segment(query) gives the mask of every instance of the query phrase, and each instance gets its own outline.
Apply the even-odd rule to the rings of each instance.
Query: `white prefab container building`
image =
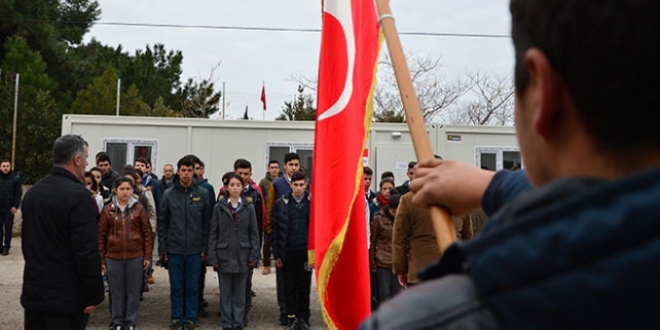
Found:
[[[234,161],[238,158],[248,159],[252,164],[254,180],[258,182],[265,174],[268,162],[272,159],[282,162],[285,153],[296,152],[300,155],[302,165],[311,175],[314,132],[314,122],[260,121],[120,116],[74,115],[65,114],[62,123],[62,134],[79,134],[89,143],[90,169],[94,164],[94,155],[103,150],[110,154],[113,169],[119,172],[125,164],[131,164],[139,157],[150,159],[155,173],[161,174],[164,164],[174,164],[185,154],[195,154],[205,162],[205,176],[216,189],[220,186],[220,178],[225,172],[232,171]],[[458,160],[494,170],[516,166],[522,167],[518,143],[513,127],[433,125],[427,125],[427,130],[434,152],[444,158]],[[393,171],[398,185],[406,179],[407,163],[415,158],[410,135],[406,123],[373,123],[365,147],[363,163],[374,170],[374,185],[378,183],[382,172]]]

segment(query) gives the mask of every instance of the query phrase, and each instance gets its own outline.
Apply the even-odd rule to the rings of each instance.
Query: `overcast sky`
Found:
[[[227,119],[241,118],[247,104],[251,118],[261,120],[263,111],[259,99],[263,80],[266,85],[268,108],[265,114],[266,120],[275,118],[280,112],[284,102],[292,99],[297,93],[297,83],[290,79],[294,74],[313,78],[317,75],[320,44],[320,32],[280,32],[170,27],[165,28],[96,24],[86,36],[87,41],[93,38],[112,47],[119,45],[131,53],[146,46],[161,43],[169,50],[181,50],[184,56],[182,82],[191,77],[207,78],[213,67],[220,64],[214,75],[219,89],[226,83]],[[321,5],[319,0],[223,0],[219,1],[197,0],[135,0],[131,1],[98,0],[102,11],[99,23],[109,22],[213,26],[225,27],[321,29]],[[509,35],[510,23],[507,0],[391,0],[390,4],[400,33],[411,32],[476,34]],[[401,35],[404,51],[424,56],[440,57],[447,79],[476,70],[502,75],[510,75],[513,67],[513,54],[510,39],[436,36],[413,36]],[[388,50],[383,47],[382,54]]]

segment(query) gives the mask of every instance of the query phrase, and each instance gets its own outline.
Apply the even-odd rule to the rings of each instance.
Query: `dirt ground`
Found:
[[[12,239],[12,248],[8,256],[0,256],[0,291],[2,295],[0,302],[0,309],[2,313],[0,320],[0,330],[14,330],[23,328],[23,309],[20,303],[20,299],[24,262],[22,254],[20,237]],[[141,305],[137,328],[147,330],[158,330],[167,329],[170,318],[169,285],[167,270],[157,267],[154,273],[156,283],[150,286],[150,291],[145,293],[145,298]],[[274,272],[266,276],[262,275],[260,268],[255,271],[253,279],[253,289],[256,293],[253,303],[253,307],[248,318],[249,323],[247,329],[267,330],[284,328],[278,324],[279,314],[276,301],[275,276]],[[206,277],[206,286],[204,296],[209,303],[208,311],[209,317],[201,320],[201,326],[196,329],[203,330],[221,328],[217,314],[219,303],[219,294],[217,278],[216,274],[209,268]],[[109,317],[107,298],[91,316],[87,328],[93,330],[103,330],[108,329]],[[326,329],[323,323],[315,286],[313,283],[311,299],[311,322],[313,329]]]

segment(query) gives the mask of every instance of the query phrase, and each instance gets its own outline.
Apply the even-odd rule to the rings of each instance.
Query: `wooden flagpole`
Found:
[[[434,159],[434,154],[430,144],[423,118],[414,89],[406,61],[396,28],[389,4],[389,0],[376,0],[377,7],[380,25],[385,37],[392,62],[395,75],[400,92],[403,105],[414,148],[418,161],[430,159]],[[456,239],[451,218],[447,210],[438,206],[432,206],[429,210],[432,218],[434,229],[440,252],[444,252],[449,245],[453,243]]]

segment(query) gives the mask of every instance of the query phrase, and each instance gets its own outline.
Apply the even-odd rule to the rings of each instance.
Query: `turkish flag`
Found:
[[[263,105],[263,109],[265,112],[267,108],[266,105],[266,100],[265,85],[263,85],[262,88],[261,95],[260,99]]]
[[[366,204],[363,192],[363,179],[362,156],[371,121],[373,92],[375,81],[375,69],[379,51],[379,24],[374,0],[326,0],[324,4],[321,49],[318,81],[317,112],[313,161],[311,218],[309,247],[316,268],[317,284],[325,322],[329,329],[355,329],[370,314],[370,296]]]

